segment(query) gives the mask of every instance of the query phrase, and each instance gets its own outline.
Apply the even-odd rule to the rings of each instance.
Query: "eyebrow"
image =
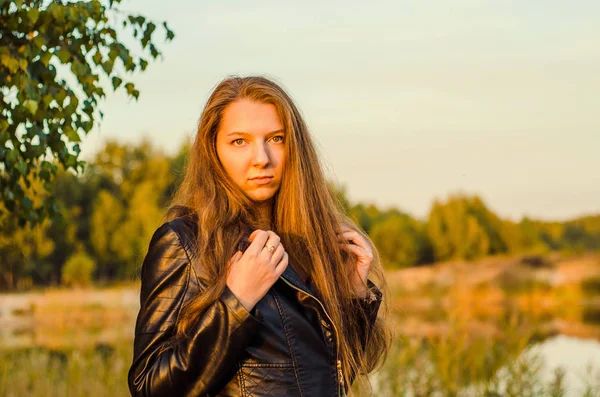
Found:
[[[234,131],[229,133],[225,136],[240,135],[244,136],[247,135],[252,135],[246,132],[236,131]],[[282,129],[274,131],[273,131],[266,134],[268,136],[273,135],[278,133],[282,133],[286,132]]]

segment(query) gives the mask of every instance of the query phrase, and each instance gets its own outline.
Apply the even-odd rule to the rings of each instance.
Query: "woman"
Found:
[[[142,266],[141,306],[136,325],[133,362],[129,372],[129,387],[133,396],[301,396],[310,397],[347,395],[355,378],[368,385],[365,374],[373,370],[389,350],[390,334],[381,305],[385,282],[376,250],[371,242],[341,210],[328,188],[313,142],[297,108],[281,87],[262,77],[232,77],[221,82],[212,93],[203,111],[184,177],[167,214],[168,221],[155,232]]]

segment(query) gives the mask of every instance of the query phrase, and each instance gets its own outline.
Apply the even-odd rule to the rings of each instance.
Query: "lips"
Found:
[[[257,184],[267,184],[274,178],[270,176],[266,176],[268,177],[261,177],[251,178],[250,180]]]

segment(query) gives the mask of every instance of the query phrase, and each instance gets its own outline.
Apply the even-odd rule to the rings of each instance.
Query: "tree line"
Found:
[[[59,218],[46,220],[36,225],[19,226],[18,219],[5,210],[0,217],[0,289],[24,289],[39,285],[78,285],[90,283],[110,283],[135,280],[152,234],[162,221],[166,206],[183,173],[189,145],[183,145],[177,154],[168,156],[158,150],[147,140],[133,146],[109,140],[87,165],[83,174],[78,175],[58,167],[52,190]],[[344,188],[332,184],[331,188],[344,208],[370,236],[379,250],[384,266],[389,269],[423,265],[433,262],[458,259],[470,260],[489,255],[521,253],[545,254],[550,251],[587,251],[600,249],[600,215],[587,216],[563,222],[553,222],[524,218],[518,222],[502,219],[490,210],[477,195],[454,194],[433,202],[427,219],[418,219],[396,208],[383,209],[368,203],[350,203]],[[37,206],[48,198],[47,190],[40,181],[24,188]]]

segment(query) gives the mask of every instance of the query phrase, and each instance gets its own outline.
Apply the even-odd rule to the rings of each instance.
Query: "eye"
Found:
[[[244,139],[240,138],[236,139],[231,142],[234,146],[241,146],[241,145],[244,141]],[[239,144],[237,144],[235,143],[239,142]]]
[[[282,135],[278,135],[271,138],[275,141],[276,139],[280,139],[275,142],[278,143],[283,142],[284,138],[284,136]]]

